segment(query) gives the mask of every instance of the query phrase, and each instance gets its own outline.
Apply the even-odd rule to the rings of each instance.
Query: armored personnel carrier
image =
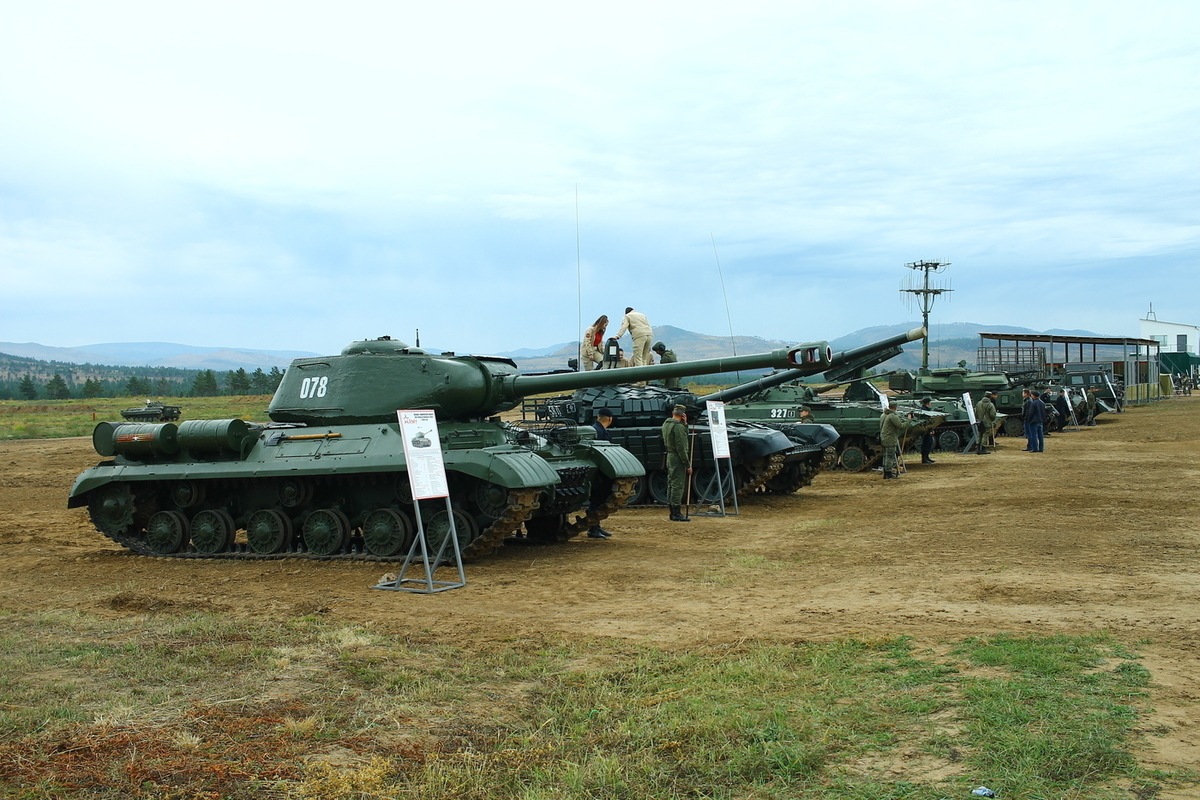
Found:
[[[160,401],[146,400],[143,406],[125,409],[120,412],[122,417],[126,420],[137,422],[166,422],[178,420],[181,415],[181,407],[165,405]]]
[[[1045,389],[1045,382],[1039,373],[972,372],[962,367],[932,369],[929,375],[916,375],[905,372],[893,373],[889,379],[889,389],[896,393],[896,399],[918,400],[922,397],[961,399],[964,392],[969,393],[973,403],[977,402],[987,390],[997,393],[996,406],[998,413],[1004,415],[999,423],[999,429],[1007,436],[1021,436],[1023,432],[1023,388]]]
[[[414,512],[396,409],[424,409],[436,411],[460,551],[468,559],[489,553],[523,525],[531,538],[556,542],[585,530],[624,504],[645,472],[635,456],[619,445],[595,440],[594,431],[571,423],[521,427],[502,422],[498,416],[532,394],[739,369],[784,367],[821,372],[833,358],[827,343],[819,342],[742,357],[609,370],[526,376],[507,358],[430,353],[389,337],[352,343],[340,355],[293,360],[269,406],[270,424],[252,424],[239,419],[189,420],[181,423],[99,422],[93,433],[94,448],[106,460],[80,474],[70,492],[68,507],[87,507],[94,527],[123,546],[143,555],[187,557],[403,559],[414,534]],[[421,515],[435,549],[452,529],[442,502]]]

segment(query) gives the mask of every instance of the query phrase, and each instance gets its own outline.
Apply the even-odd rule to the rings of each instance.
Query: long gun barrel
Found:
[[[848,371],[866,368],[879,364],[899,353],[901,344],[925,338],[927,329],[921,327],[870,344],[834,353],[830,360],[830,366],[825,371],[827,376],[832,372],[841,375]],[[766,376],[760,379],[701,397],[699,401],[734,400],[816,373],[793,369]],[[880,354],[888,354],[880,359]]]

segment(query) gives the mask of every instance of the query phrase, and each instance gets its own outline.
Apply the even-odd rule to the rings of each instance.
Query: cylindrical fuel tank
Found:
[[[247,423],[241,419],[228,419],[226,420],[189,420],[179,424],[178,439],[179,447],[194,453],[207,452],[225,452],[240,453],[244,441],[253,436]]]
[[[173,423],[152,424],[146,423],[126,423],[100,422],[93,431],[93,445],[97,453],[103,456],[112,456],[119,453],[132,456],[145,455],[171,455],[179,451],[179,447],[177,439],[178,427]]]

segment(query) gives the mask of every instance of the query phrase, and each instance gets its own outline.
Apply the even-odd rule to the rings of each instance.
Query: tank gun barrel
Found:
[[[921,339],[926,336],[926,329],[921,327],[866,345],[832,354],[829,367],[825,371],[827,375],[835,370],[844,371],[867,368],[859,365],[875,360],[871,366],[881,363],[899,352],[900,346],[905,343]],[[740,399],[756,392],[786,383],[816,372],[799,369],[793,369],[769,375],[751,382],[720,391],[698,398],[699,402],[708,401],[720,401]],[[883,353],[890,354],[883,358],[876,358]],[[843,380],[834,384],[850,382]]]

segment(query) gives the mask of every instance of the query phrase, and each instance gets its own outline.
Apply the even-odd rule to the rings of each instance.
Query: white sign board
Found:
[[[724,403],[720,401],[706,401],[707,414],[711,434],[714,458],[730,458],[730,450],[727,431],[727,426],[724,411]]]
[[[973,403],[969,392],[963,392],[962,401],[966,407],[971,424],[975,426],[978,422],[976,417]]]
[[[881,409],[885,412],[889,409],[889,402],[888,397],[873,383],[867,380],[867,385],[873,389],[879,398]]]
[[[449,495],[435,413],[431,410],[397,410],[399,426],[413,499],[445,498]]]

